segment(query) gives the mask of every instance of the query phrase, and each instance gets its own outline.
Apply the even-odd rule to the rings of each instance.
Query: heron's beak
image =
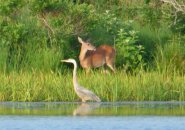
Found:
[[[67,62],[67,60],[61,60],[61,62]]]

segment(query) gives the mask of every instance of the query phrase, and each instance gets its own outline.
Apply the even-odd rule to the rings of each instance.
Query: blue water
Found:
[[[19,102],[0,102],[0,130],[71,130],[75,129],[76,130],[185,130],[185,102],[128,102],[106,103],[76,103],[54,102],[49,103],[45,102],[29,103]]]
[[[122,117],[108,116],[98,117],[92,116],[88,117],[83,117],[61,116],[49,116],[51,117],[43,116],[0,116],[0,129],[3,130],[69,130],[73,129],[80,130],[185,130],[185,117],[171,117],[149,116],[126,116]]]

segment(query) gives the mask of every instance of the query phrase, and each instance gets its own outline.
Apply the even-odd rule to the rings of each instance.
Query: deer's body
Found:
[[[85,42],[80,38],[78,38],[79,42],[83,45],[81,45],[81,49],[79,57],[81,66],[86,69],[95,68],[105,65],[107,65],[112,70],[115,72],[114,66],[115,58],[115,49],[112,47],[108,45],[102,45],[95,49],[95,47],[90,44],[91,43]]]

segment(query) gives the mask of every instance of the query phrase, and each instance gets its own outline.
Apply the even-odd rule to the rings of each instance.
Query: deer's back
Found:
[[[106,63],[106,60],[112,59],[113,60],[115,56],[115,49],[112,47],[108,45],[103,45],[99,46],[97,49],[96,47],[96,51],[89,51],[91,52],[87,53],[87,57],[88,55],[90,56],[89,59],[90,57],[89,61],[91,65],[91,66],[95,67],[99,67]]]
[[[103,45],[99,46],[96,50],[98,52],[103,52],[103,55],[106,56],[114,56],[115,54],[115,49],[112,47],[108,45]]]

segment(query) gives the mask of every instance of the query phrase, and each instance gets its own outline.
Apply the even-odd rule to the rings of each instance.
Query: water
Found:
[[[0,130],[56,130],[60,129],[65,130],[75,129],[84,130],[98,129],[109,130],[155,130],[185,130],[185,125],[184,127],[185,119],[185,102],[128,102],[106,103],[68,103],[58,102],[48,103],[42,102],[36,103],[0,102]]]

